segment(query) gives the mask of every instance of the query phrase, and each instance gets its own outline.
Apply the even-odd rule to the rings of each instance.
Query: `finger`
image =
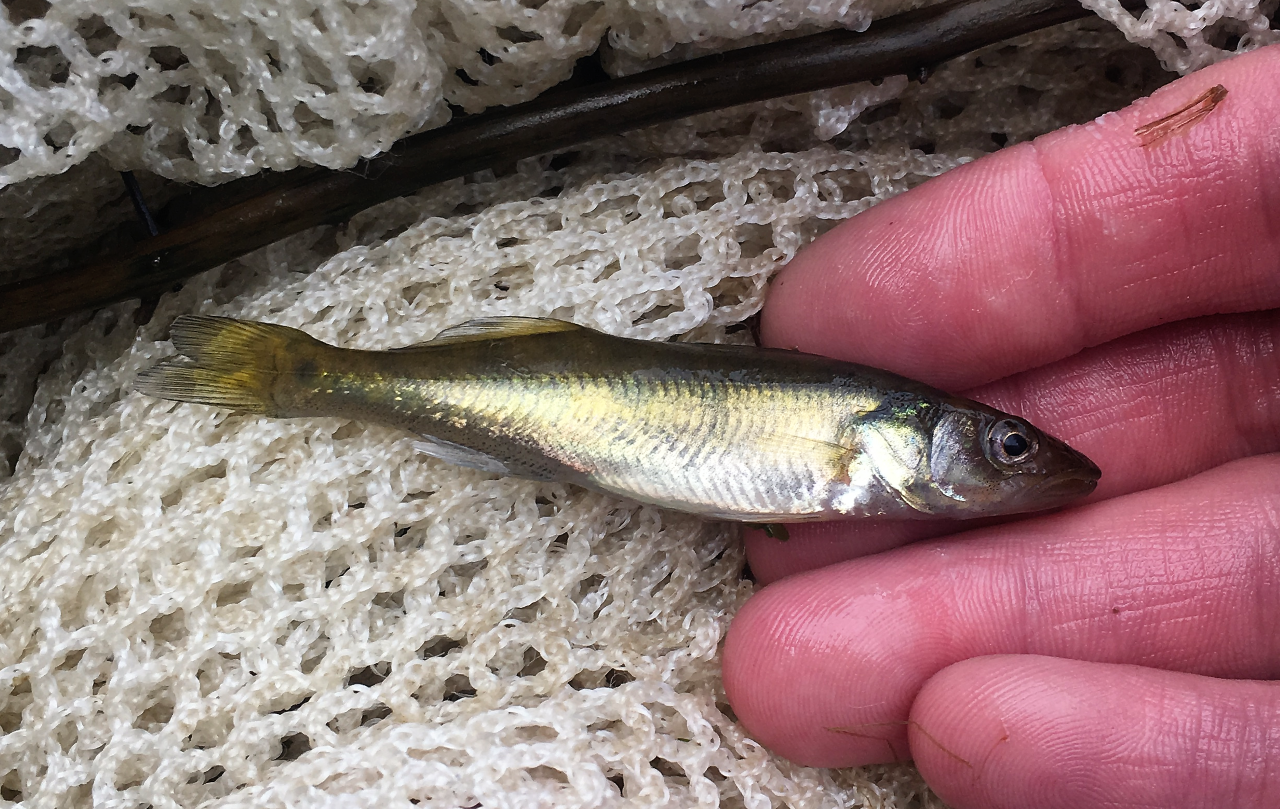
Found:
[[[1280,307],[1280,50],[1275,45],[1199,71],[1114,114],[1010,148],[953,171],[855,217],[809,246],[778,275],[763,313],[762,337],[765,344],[824,354],[885,368],[949,389],[962,389],[1049,362],[1128,333],[1190,316]],[[1156,146],[1142,146],[1133,130],[1176,109],[1217,83],[1229,90],[1225,99],[1199,123]]]
[[[909,735],[912,755],[929,784],[950,807],[1036,807],[1047,809],[1089,806],[1202,807],[1280,805],[1280,711],[1280,688],[1274,683],[1230,681],[1151,669],[1025,656],[982,657],[949,667],[927,682],[912,707]]]
[[[901,521],[850,520],[792,524],[787,526],[788,537],[785,541],[756,528],[746,528],[743,532],[748,564],[754,579],[760,585],[770,584],[784,577],[895,548],[915,541],[957,532],[964,523],[952,520],[924,521]]]
[[[1006,411],[1020,414],[1070,443],[1098,463],[1104,474],[1092,499],[1096,500],[1166,484],[1245,456],[1280,451],[1280,310],[1186,321],[1132,335],[1047,366],[993,383],[966,394]],[[960,522],[866,523],[846,522],[792,526],[787,543],[759,535],[747,536],[748,560],[757,580],[766,584],[781,577],[924,538],[973,527]]]
[[[795,576],[764,588],[747,602],[730,627],[722,657],[725,687],[736,714],[756,740],[796,762],[818,766],[847,766],[890,759],[886,742],[904,751],[906,711],[923,683],[943,667],[967,658],[987,654],[1042,654],[1103,662],[1132,663],[1216,676],[1269,677],[1280,673],[1280,634],[1275,621],[1280,595],[1280,456],[1271,455],[1232,463],[1185,481],[1054,515],[970,532],[949,540],[921,544]]]

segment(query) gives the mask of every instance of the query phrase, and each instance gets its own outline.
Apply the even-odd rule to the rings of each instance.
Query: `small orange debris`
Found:
[[[1228,92],[1223,85],[1215,85],[1202,93],[1190,102],[1172,113],[1134,129],[1143,147],[1154,147],[1170,137],[1188,130],[1214,110],[1226,96]]]

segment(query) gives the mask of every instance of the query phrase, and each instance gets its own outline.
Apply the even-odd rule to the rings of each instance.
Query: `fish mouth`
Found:
[[[1028,490],[1023,498],[1024,502],[1030,501],[1043,508],[1059,505],[1085,497],[1096,489],[1101,473],[1097,466],[1090,463],[1087,467],[1068,470],[1046,478]]]

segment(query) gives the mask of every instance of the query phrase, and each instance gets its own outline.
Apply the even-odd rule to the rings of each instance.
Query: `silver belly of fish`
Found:
[[[686,381],[655,383],[566,377],[528,382],[484,380],[413,384],[401,397],[449,404],[454,428],[485,437],[468,443],[491,447],[492,454],[461,450],[459,444],[426,441],[417,445],[428,454],[491,471],[536,477],[547,461],[569,473],[549,477],[574,477],[579,484],[666,507],[723,519],[789,521],[839,516],[893,516],[910,508],[893,485],[908,476],[892,452],[870,453],[884,444],[870,425],[858,425],[850,414],[873,411],[879,402],[844,391],[778,390],[762,386]],[[434,423],[412,424],[421,433],[441,432]]]

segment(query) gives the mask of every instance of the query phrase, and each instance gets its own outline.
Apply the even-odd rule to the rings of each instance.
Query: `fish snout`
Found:
[[[1061,470],[1049,475],[1027,491],[1023,502],[1035,503],[1037,508],[1054,508],[1082,498],[1092,493],[1096,488],[1102,473],[1099,467],[1092,461],[1081,453],[1062,444],[1061,458],[1056,466]]]

